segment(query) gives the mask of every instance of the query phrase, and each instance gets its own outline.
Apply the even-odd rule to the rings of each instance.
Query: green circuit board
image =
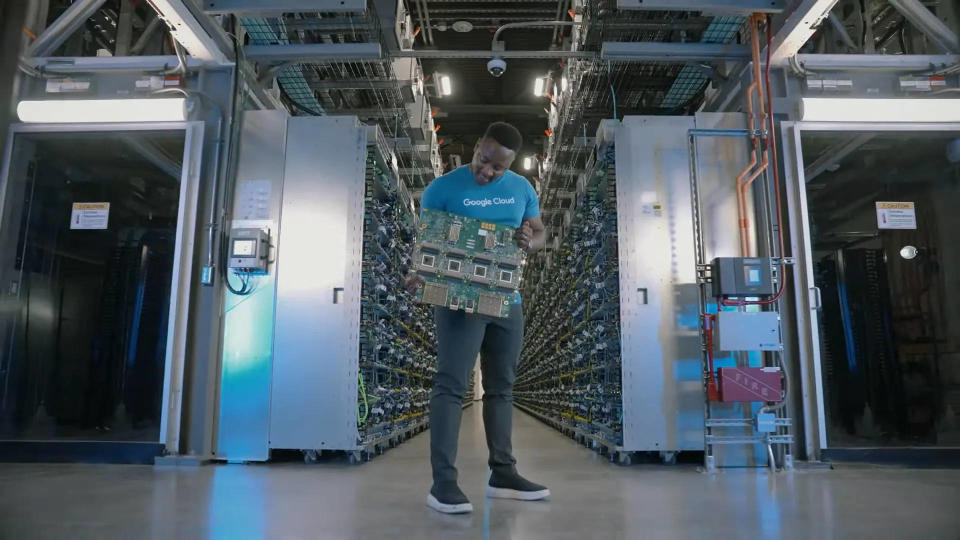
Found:
[[[520,287],[524,254],[516,244],[515,228],[430,209],[423,209],[413,259],[413,268],[426,281],[416,295],[420,302],[467,312],[497,317],[508,317],[512,301]]]

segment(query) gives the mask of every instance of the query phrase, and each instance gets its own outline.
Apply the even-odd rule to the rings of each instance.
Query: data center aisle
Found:
[[[317,464],[227,465],[175,470],[113,465],[0,465],[0,538],[308,538],[312,539],[449,538],[540,539],[579,538],[955,538],[960,526],[960,471],[946,471],[855,468],[796,472],[771,478],[766,472],[727,472],[710,478],[687,466],[615,466],[518,410],[515,421],[515,449],[523,473],[553,489],[551,501],[532,503],[484,499],[485,448],[479,404],[465,409],[460,458],[462,486],[475,505],[475,514],[463,516],[440,515],[425,507],[424,500],[429,484],[427,432],[359,467],[338,461]]]

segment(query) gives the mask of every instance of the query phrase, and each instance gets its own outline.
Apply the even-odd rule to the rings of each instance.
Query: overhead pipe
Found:
[[[758,117],[761,121],[761,132],[766,128],[767,120],[767,114],[763,88],[760,55],[760,41],[758,25],[766,18],[762,15],[752,15],[749,20],[751,41],[752,75],[753,80],[747,90],[748,123],[752,148],[750,163],[736,178],[739,221],[740,243],[742,257],[751,257],[751,244],[749,238],[749,226],[750,222],[746,202],[746,191],[755,180],[769,168],[769,151],[767,147],[760,148],[758,142],[756,121]],[[754,108],[753,97],[755,93],[757,101],[757,112]],[[758,158],[758,154],[762,154],[762,160]]]
[[[425,29],[425,38],[429,45],[434,45],[434,42],[431,23],[428,10],[427,0],[417,0],[418,4],[418,9],[421,14],[421,20]]]
[[[766,134],[766,144],[764,150],[764,161],[768,163],[755,171],[750,181],[744,184],[748,186],[757,177],[766,170],[772,171],[773,187],[775,194],[776,218],[779,248],[777,254],[783,258],[785,253],[784,233],[779,176],[777,168],[777,154],[771,85],[770,80],[771,54],[770,50],[773,40],[770,18],[766,17],[766,36],[767,56],[764,77],[760,84],[762,105],[762,93],[766,93],[766,109],[763,110],[765,119],[763,129],[770,128]],[[770,305],[779,301],[785,291],[785,279],[782,275],[779,284],[779,289],[773,297],[766,300],[750,301],[741,300],[736,302],[720,301],[724,305],[735,305],[741,307],[747,305]],[[783,408],[787,405],[783,402],[777,405],[770,405],[762,407],[760,412],[772,412]],[[757,39],[756,28],[751,17],[752,35]],[[786,387],[789,383],[789,379],[784,371],[784,382]],[[758,75],[757,63],[754,63],[754,76]],[[749,241],[747,241],[747,250],[743,253],[749,257]],[[752,156],[752,161],[757,160],[755,151]],[[742,197],[745,205],[745,189]],[[772,156],[771,160],[767,162],[767,156]],[[763,21],[761,15],[758,23]],[[742,194],[738,188],[738,195]]]
[[[144,29],[138,39],[130,50],[131,55],[140,55],[146,47],[156,31],[161,27],[163,21],[159,16],[155,16]]]
[[[860,49],[853,40],[843,23],[835,12],[831,11],[828,16],[828,20],[836,34],[837,34],[847,47],[853,50],[858,50]]]
[[[939,47],[948,53],[955,53],[960,52],[960,38],[942,21],[919,0],[889,0],[889,4],[902,14],[909,22],[920,30]]]
[[[667,42],[608,42],[602,44],[600,55],[601,59],[613,61],[672,62],[690,62],[736,60],[747,60],[750,56],[749,47],[735,44],[693,43]]]
[[[561,0],[557,2],[557,10],[555,18],[558,22],[561,19],[564,7],[567,2],[566,0]],[[553,30],[553,34],[551,40],[551,44],[557,43],[557,37],[560,26],[554,26]]]
[[[428,0],[422,0],[424,6],[427,25],[427,33],[428,31],[431,46],[435,45],[434,37],[429,9]]]
[[[479,49],[469,50],[433,50],[417,49],[418,50],[398,51],[392,52],[391,56],[395,58],[410,57],[424,59],[489,59],[492,55],[506,59],[514,58],[535,59],[561,59],[574,58],[586,60],[597,60],[600,56],[594,51],[548,50],[531,50],[495,51]],[[290,47],[288,44],[281,47]]]
[[[934,71],[960,64],[960,55],[953,54],[939,55],[892,55],[870,54],[798,54],[795,58],[797,67],[809,72],[828,71],[868,71],[872,70],[881,71],[907,72],[914,71]]]
[[[27,49],[24,54],[26,58],[49,56],[69,38],[92,16],[98,11],[106,0],[78,0],[68,7]]]
[[[423,44],[427,46],[430,45],[427,33],[425,27],[426,25],[423,13],[423,9],[419,0],[411,0],[411,6],[416,6],[417,15],[416,20],[416,27],[412,34],[414,39],[419,35],[422,34]]]
[[[740,172],[736,179],[736,188],[738,215],[738,226],[741,252],[741,256],[748,256],[744,245],[748,224],[745,215],[745,205],[742,187],[744,180],[756,166],[758,162],[757,155],[757,142],[753,96],[758,91],[759,83],[754,70],[752,80],[746,91],[746,100],[749,138],[751,143],[750,160],[746,167]],[[759,55],[758,46],[755,39],[751,39],[751,56],[754,67],[758,64]],[[755,26],[755,21],[751,15],[748,23],[751,27]],[[753,31],[750,36],[753,37]]]
[[[493,43],[496,43],[499,39],[500,34],[505,30],[513,28],[530,27],[546,27],[553,26],[557,27],[564,26],[579,26],[584,24],[582,22],[570,21],[524,21],[522,22],[508,23],[499,27],[494,34]]]

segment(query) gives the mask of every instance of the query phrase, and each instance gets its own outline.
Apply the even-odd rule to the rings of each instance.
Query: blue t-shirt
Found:
[[[474,175],[466,164],[436,179],[425,189],[421,199],[421,208],[429,208],[517,228],[521,226],[523,220],[540,216],[538,195],[531,184],[523,177],[511,171],[507,171],[499,178],[484,186],[477,184]]]
[[[421,199],[421,207],[442,211],[517,228],[521,226],[523,220],[540,216],[538,195],[532,185],[523,177],[511,171],[507,171],[499,178],[484,186],[477,184],[474,175],[466,164],[436,179],[425,189]],[[518,305],[523,301],[517,292],[511,304]]]

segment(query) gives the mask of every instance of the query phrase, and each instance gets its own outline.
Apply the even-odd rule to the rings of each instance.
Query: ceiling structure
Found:
[[[680,2],[675,11],[618,10],[618,0],[499,0],[477,1],[433,0],[151,0],[150,5],[162,15],[172,34],[167,37],[146,4],[132,0],[54,0],[50,13],[52,20],[76,4],[88,5],[94,14],[85,21],[90,40],[75,43],[72,55],[85,56],[102,51],[169,55],[172,36],[194,56],[219,59],[237,52],[243,65],[253,66],[260,85],[271,88],[291,113],[308,115],[351,114],[366,123],[379,125],[398,156],[401,175],[414,192],[423,189],[454,156],[469,162],[474,144],[491,121],[504,120],[518,126],[525,139],[522,157],[537,157],[539,163],[551,165],[520,171],[533,180],[546,204],[551,204],[555,194],[571,186],[591,147],[573,140],[593,136],[601,119],[634,114],[686,114],[696,109],[710,78],[717,77],[712,61],[667,60],[654,54],[645,61],[603,58],[604,43],[619,42],[646,44],[720,44],[741,42],[742,16],[719,17],[685,9],[701,2]],[[487,72],[487,60],[501,54],[507,62],[506,74],[496,79]],[[548,26],[505,28],[499,36],[504,52],[492,53],[494,35],[502,26],[535,21]],[[412,42],[402,43],[395,28],[397,21],[409,21]],[[420,103],[432,120],[426,127],[411,112],[411,104]],[[439,95],[436,78],[448,76],[453,88],[451,95]],[[536,78],[550,78],[544,94],[534,95]],[[422,85],[428,103],[416,102],[417,87]],[[435,130],[439,153],[431,149],[433,135],[424,131]],[[151,32],[159,39],[147,40]]]
[[[239,56],[246,81],[253,73],[257,95],[296,114],[349,114],[379,126],[398,157],[401,177],[414,192],[423,189],[455,155],[468,162],[475,142],[491,121],[504,120],[515,124],[526,138],[521,157],[536,157],[540,167],[519,171],[529,177],[539,191],[547,218],[562,218],[554,210],[564,205],[593,148],[591,140],[601,120],[629,115],[690,115],[704,104],[714,109],[735,109],[746,58],[745,15],[754,12],[769,13],[774,33],[770,46],[772,64],[805,72],[797,53],[852,53],[862,55],[960,53],[960,40],[953,31],[958,19],[953,3],[906,0],[209,0],[149,0],[169,26],[164,26],[144,3],[134,0],[52,0],[49,19],[72,10],[86,23],[88,39],[71,39],[60,48],[61,55],[88,56],[103,49],[116,54],[170,54],[170,36],[180,42],[193,57],[224,62]],[[487,72],[486,62],[497,55],[507,62],[506,74],[496,79]],[[437,78],[450,79],[453,93],[440,96]],[[533,94],[537,77],[550,79],[542,96]],[[493,49],[496,31],[503,48]],[[44,54],[35,43],[28,53]]]
[[[591,149],[581,138],[593,136],[601,119],[634,114],[689,114],[699,106],[707,83],[718,74],[705,62],[608,60],[599,55],[604,42],[728,44],[742,42],[742,16],[712,16],[693,11],[618,10],[616,1],[483,1],[409,0],[404,3],[416,32],[411,56],[418,56],[443,162],[449,169],[451,154],[469,162],[474,144],[491,121],[504,120],[516,125],[526,140],[520,156],[536,158],[550,167],[523,171],[520,158],[514,168],[534,180],[545,204],[557,204],[555,194],[571,188]],[[389,140],[402,142],[395,146],[406,182],[416,192],[435,177],[428,150],[409,133],[416,128],[405,109],[412,99],[407,85],[393,67],[390,50],[376,60],[337,61],[327,58],[275,65],[265,74],[277,76],[277,86],[284,100],[299,114],[356,114],[363,122],[379,124]],[[366,12],[249,14],[239,15],[249,45],[278,45],[386,42],[393,28],[388,28],[382,2],[371,2]],[[508,28],[501,33],[508,68],[501,78],[492,77],[487,69],[495,31],[503,25],[530,22],[560,21],[564,25]],[[543,96],[533,94],[537,77],[548,77],[552,83]],[[451,95],[440,95],[437,77],[448,76],[453,86]],[[531,52],[524,58],[508,57],[514,51]]]
[[[593,60],[535,58],[507,59],[507,71],[502,77],[494,78],[487,72],[485,59],[423,59],[424,73],[450,73],[455,86],[454,94],[435,100],[447,154],[460,154],[465,161],[469,159],[473,144],[490,121],[503,120],[515,124],[526,138],[524,153],[545,159],[549,150],[544,143],[550,128],[569,144],[575,135],[593,136],[601,118],[614,118],[614,93],[618,101],[617,115],[683,113],[693,107],[707,80],[697,68],[692,78],[685,75],[683,91],[670,92],[684,68],[684,64],[620,62]],[[715,18],[687,12],[629,12],[617,10],[614,2],[593,2],[573,12],[570,2],[456,2],[426,1],[426,12],[434,29],[432,40],[421,31],[417,46],[445,50],[490,50],[494,31],[501,25],[521,21],[551,21],[574,22],[571,14],[583,22],[576,47],[580,51],[598,51],[602,41],[700,41]],[[570,26],[510,28],[501,35],[506,50],[570,50],[574,29]],[[533,94],[537,77],[549,77],[561,87],[565,68],[570,97],[561,103],[561,96]],[[555,127],[548,124],[552,99],[561,110],[565,119]],[[576,167],[577,157],[558,154],[558,167]],[[455,32],[452,27],[465,21],[473,27],[471,32]],[[735,34],[742,22],[736,18],[728,24]],[[558,188],[570,181],[566,176]]]

